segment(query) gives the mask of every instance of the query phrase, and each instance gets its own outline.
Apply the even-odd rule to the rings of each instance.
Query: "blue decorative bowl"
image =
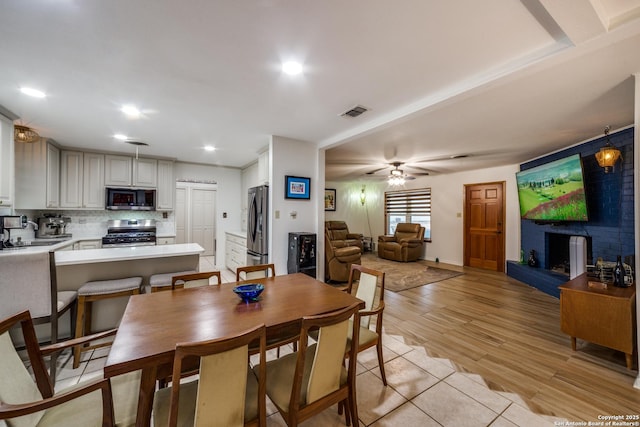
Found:
[[[241,285],[233,287],[234,294],[235,292],[244,302],[248,302],[257,301],[259,296],[264,290],[264,285],[260,284],[247,284]]]

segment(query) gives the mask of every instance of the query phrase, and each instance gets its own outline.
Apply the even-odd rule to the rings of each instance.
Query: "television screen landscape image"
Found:
[[[588,221],[581,157],[577,154],[569,157],[551,162],[516,173],[521,218],[542,221]]]

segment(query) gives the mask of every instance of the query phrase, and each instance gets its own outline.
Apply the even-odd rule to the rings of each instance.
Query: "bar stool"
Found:
[[[88,282],[78,289],[78,301],[75,337],[78,338],[91,333],[92,303],[99,300],[139,294],[142,281],[142,277],[131,277],[119,279]],[[73,368],[79,367],[81,353],[93,349],[110,345],[112,343],[101,343],[87,346],[79,345],[74,347],[74,353]]]
[[[172,278],[175,276],[191,274],[198,273],[194,270],[190,270],[188,271],[184,271],[167,273],[155,274],[149,277],[150,292],[155,292],[167,290],[172,290]]]

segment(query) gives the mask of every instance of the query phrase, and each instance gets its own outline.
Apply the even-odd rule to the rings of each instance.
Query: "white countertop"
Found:
[[[27,244],[20,246],[16,246],[12,248],[5,248],[0,251],[0,256],[5,255],[12,254],[29,253],[33,253],[55,251],[71,245],[79,239],[68,239],[66,240],[62,240],[58,243],[50,245],[33,245]]]
[[[151,246],[125,247],[112,248],[92,249],[69,251],[59,251],[55,253],[56,265],[61,266],[105,262],[141,259],[157,258],[187,255],[199,255],[205,251],[199,244],[192,243],[182,244]],[[51,248],[50,246],[44,248]]]
[[[246,238],[247,236],[247,232],[245,231],[226,231],[226,233],[232,235],[242,238]]]

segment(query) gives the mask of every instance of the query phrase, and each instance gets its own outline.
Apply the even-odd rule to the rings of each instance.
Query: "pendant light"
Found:
[[[14,140],[17,142],[27,143],[31,143],[38,142],[40,138],[39,134],[34,130],[26,126],[14,124]]]
[[[606,142],[605,146],[600,149],[600,151],[595,154],[598,164],[603,168],[605,173],[609,173],[609,172],[614,165],[621,156],[621,151],[611,144],[609,137],[610,126],[605,126],[604,133],[606,138]]]

